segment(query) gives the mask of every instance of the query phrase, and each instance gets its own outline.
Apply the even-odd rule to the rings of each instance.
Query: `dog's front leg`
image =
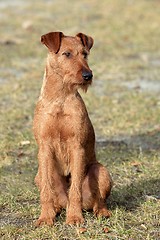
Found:
[[[75,148],[74,149],[74,150],[71,161],[70,160],[71,168],[71,183],[69,191],[69,198],[67,208],[66,219],[66,223],[69,224],[79,224],[84,222],[84,220],[82,214],[82,181],[83,183],[85,164],[84,151],[83,149]]]
[[[48,146],[39,146],[38,161],[39,159],[39,169],[38,174],[39,174],[38,178],[39,180],[40,196],[41,210],[41,214],[36,224],[38,226],[43,224],[52,225],[57,212],[57,208],[55,205],[56,202],[55,186],[54,186],[56,174],[54,174],[55,170],[54,165],[54,158],[53,154]]]

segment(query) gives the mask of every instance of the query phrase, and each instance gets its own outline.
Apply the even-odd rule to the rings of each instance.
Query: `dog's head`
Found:
[[[89,53],[93,45],[93,39],[89,36],[82,33],[78,33],[75,37],[66,36],[61,32],[51,32],[46,34],[41,37],[41,42],[46,45],[49,51],[49,61],[50,65],[57,74],[62,77],[64,84],[68,84],[69,88],[75,88],[80,87],[85,90],[87,90],[88,86],[91,84],[93,76],[91,69],[89,67],[87,62]]]

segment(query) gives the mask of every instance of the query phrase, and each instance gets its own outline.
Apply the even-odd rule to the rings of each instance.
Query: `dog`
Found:
[[[88,115],[85,105],[77,89],[87,90],[88,86],[92,83],[93,74],[87,63],[89,52],[93,45],[93,38],[82,33],[78,33],[75,37],[70,36],[66,36],[61,32],[49,32],[41,37],[41,42],[49,49],[43,82],[42,86],[40,96],[35,109],[33,125],[35,138],[38,145],[38,164],[39,162],[38,172],[35,178],[35,182],[40,191],[40,195],[41,213],[39,218],[36,223],[37,226],[44,224],[51,225],[53,224],[56,216],[62,208],[66,208],[66,224],[80,224],[84,222],[82,213],[82,209],[93,210],[95,215],[109,217],[110,213],[106,206],[106,199],[110,194],[112,186],[112,180],[110,175],[106,168],[97,161],[95,153],[95,135],[93,127]]]

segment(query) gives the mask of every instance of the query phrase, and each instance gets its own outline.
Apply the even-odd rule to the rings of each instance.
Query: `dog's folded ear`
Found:
[[[41,42],[47,46],[47,47],[51,52],[58,53],[58,52],[60,48],[61,42],[61,38],[65,35],[61,32],[50,32],[46,34],[41,36]]]
[[[92,47],[94,42],[93,38],[82,33],[78,33],[76,36],[80,38],[82,42],[82,43],[89,51]]]

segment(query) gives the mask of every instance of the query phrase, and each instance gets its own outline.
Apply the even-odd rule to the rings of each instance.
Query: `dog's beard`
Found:
[[[90,84],[80,84],[79,88],[80,86],[80,90],[81,89],[86,93]]]
[[[90,84],[73,84],[71,88],[69,88],[73,90],[74,91],[78,91],[76,90],[81,89],[86,93]]]

